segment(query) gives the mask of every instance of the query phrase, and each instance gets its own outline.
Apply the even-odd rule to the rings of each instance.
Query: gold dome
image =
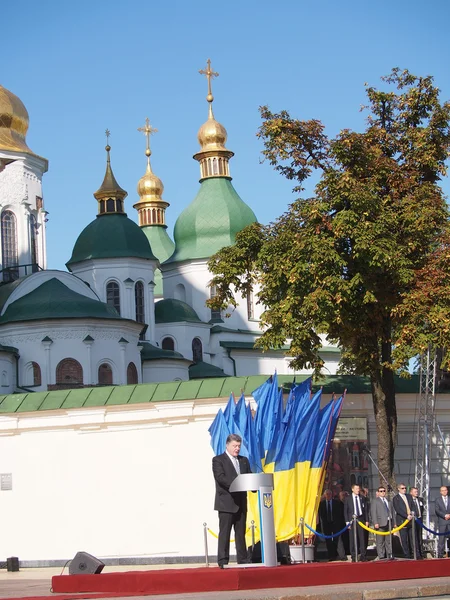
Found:
[[[138,183],[137,190],[142,202],[143,201],[161,200],[161,197],[164,190],[164,187],[162,182],[157,176],[153,174],[149,160],[148,159],[146,172],[143,177],[142,176]]]
[[[197,135],[198,141],[201,147],[201,151],[206,152],[204,151],[226,150],[225,145],[227,138],[227,130],[218,122],[214,118],[211,107],[210,108],[210,112],[208,120],[200,127]]]
[[[29,124],[29,115],[24,105],[20,99],[12,93],[0,85],[0,150],[32,153],[26,142],[26,135]]]

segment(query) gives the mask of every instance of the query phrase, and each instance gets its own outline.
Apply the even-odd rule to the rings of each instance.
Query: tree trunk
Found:
[[[395,491],[396,485],[394,470],[394,457],[397,438],[397,416],[395,394],[394,374],[391,369],[384,367],[377,367],[371,375],[371,383],[374,411],[378,442],[378,465],[381,472]],[[384,337],[385,341],[381,343],[381,360],[382,364],[391,364],[392,356],[392,347],[390,337],[390,322],[388,319],[384,325]],[[380,484],[386,484],[381,479]]]

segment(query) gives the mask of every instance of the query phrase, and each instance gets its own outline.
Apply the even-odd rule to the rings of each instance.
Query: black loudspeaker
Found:
[[[71,561],[69,567],[69,574],[73,575],[80,574],[100,574],[104,567],[104,563],[88,553],[81,551],[79,551]]]
[[[7,559],[7,571],[15,572],[19,571],[19,561],[18,557],[10,557],[8,558]]]

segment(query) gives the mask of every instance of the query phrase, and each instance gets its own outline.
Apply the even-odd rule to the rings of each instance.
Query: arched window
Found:
[[[101,199],[103,200],[100,200],[100,214],[106,213],[105,212],[105,200]]]
[[[113,374],[110,364],[104,363],[99,366],[98,373],[98,385],[113,385]]]
[[[211,321],[221,321],[222,317],[220,309],[211,309]],[[211,285],[210,290],[210,299],[214,298],[217,294],[216,287]]]
[[[2,372],[1,381],[1,386],[4,387],[8,387],[8,375],[6,370]]]
[[[175,347],[173,338],[169,337],[163,338],[161,346],[163,350],[170,350],[174,351]]]
[[[71,387],[83,385],[83,370],[81,364],[77,360],[70,358],[66,358],[59,362],[56,368],[56,384]]]
[[[106,212],[110,213],[115,212],[115,204],[114,199],[109,198],[106,202]]]
[[[138,382],[138,376],[137,369],[134,363],[130,362],[128,365],[127,370],[127,383],[128,385],[137,384]]]
[[[174,293],[174,298],[183,302],[186,302],[186,293],[185,286],[182,284],[178,284],[175,286]]]
[[[138,323],[145,323],[145,315],[144,292],[144,286],[142,281],[137,281],[135,285],[135,318]]]
[[[193,360],[195,363],[200,362],[203,360],[202,342],[199,338],[194,338],[192,342],[192,348]]]
[[[32,272],[37,272],[39,259],[38,258],[37,232],[37,225],[36,218],[32,213],[29,218],[30,236],[30,251],[32,267]]]
[[[40,386],[42,383],[41,374],[41,370],[39,364],[35,362],[32,362],[33,381],[33,385],[36,386]]]
[[[3,280],[5,282],[13,281],[19,278],[18,261],[17,228],[15,215],[12,211],[6,210],[2,212],[1,219],[2,252]]]
[[[120,289],[118,283],[114,281],[112,281],[107,284],[106,289],[106,298],[107,304],[113,306],[120,315]]]

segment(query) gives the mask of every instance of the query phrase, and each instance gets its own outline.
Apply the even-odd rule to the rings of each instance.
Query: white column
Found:
[[[126,298],[124,305],[125,310],[122,310],[122,317],[130,319],[135,320],[135,311],[133,310],[134,302],[133,304],[134,297],[133,293],[134,287],[134,282],[131,278],[127,278],[124,282]]]
[[[119,376],[119,385],[126,385],[127,379],[126,372],[127,368],[126,353],[126,348],[129,342],[122,337],[119,341],[120,350],[121,354],[121,366]]]
[[[86,381],[88,385],[94,385],[97,383],[93,380],[92,371],[91,348],[94,341],[92,337],[88,335],[83,341],[86,347],[87,353],[87,368],[86,370],[87,374]]]
[[[146,321],[148,324],[148,328],[146,333],[146,337],[150,342],[154,344],[156,340],[155,337],[155,311],[154,292],[155,284],[152,280],[148,285],[148,290],[146,296],[146,317]]]
[[[48,385],[56,382],[56,376],[54,381],[52,381],[51,360],[50,348],[53,343],[53,341],[47,336],[41,341],[45,351],[45,367],[46,381],[44,386],[48,389]]]

